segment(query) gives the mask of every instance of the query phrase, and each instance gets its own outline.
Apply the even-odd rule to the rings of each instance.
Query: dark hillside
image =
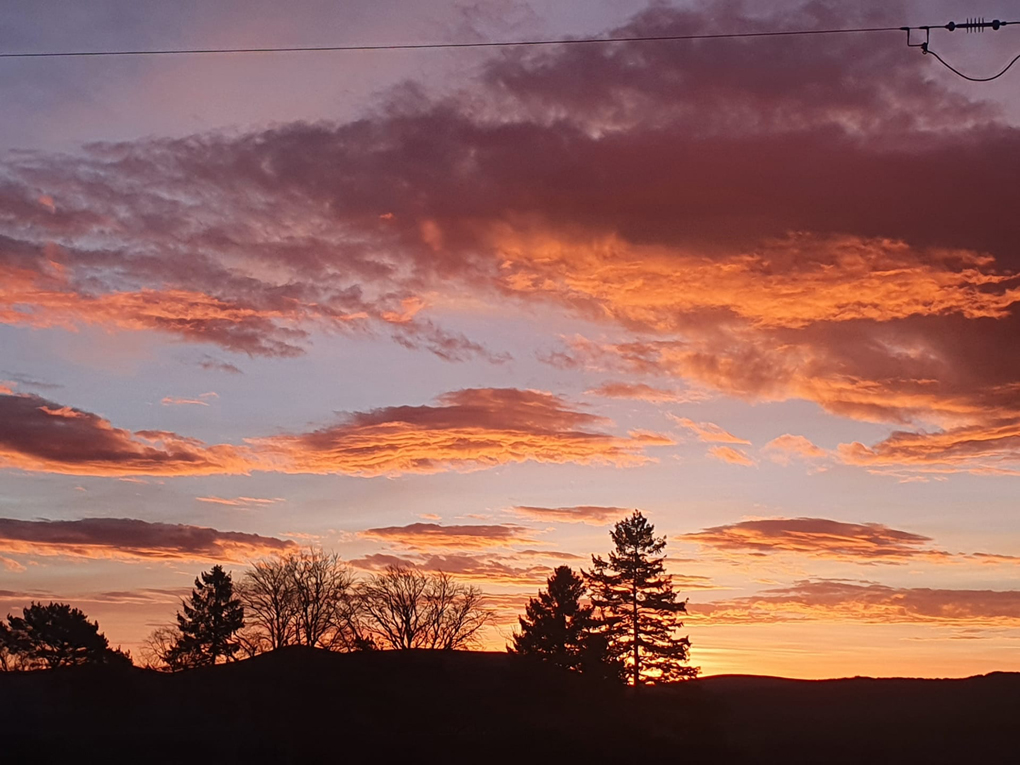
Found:
[[[345,655],[306,649],[290,649],[251,660],[168,676],[142,670],[117,672],[96,668],[0,676],[0,717],[4,723],[5,762],[38,762],[42,752],[52,761],[73,762],[80,753],[118,762],[300,762],[334,760],[445,762],[526,761],[533,756],[596,758],[669,751],[696,753],[697,747],[687,746],[681,728],[641,721],[620,689],[504,654],[409,651]]]
[[[723,724],[729,747],[746,755],[749,762],[776,763],[1020,763],[1020,673],[996,673],[986,676],[947,680],[857,678],[820,681],[804,681],[752,676],[720,676],[697,681],[704,693],[723,704]]]
[[[0,675],[3,762],[281,763],[319,761],[517,762],[796,763],[1018,762],[1020,675],[998,675],[954,681],[885,680],[797,681],[750,677],[721,677],[636,694],[501,653],[384,652],[348,655],[292,649],[242,662],[169,676],[138,670],[89,669]]]

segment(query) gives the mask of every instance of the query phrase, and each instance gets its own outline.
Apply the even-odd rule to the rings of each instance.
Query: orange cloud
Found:
[[[697,544],[706,550],[733,554],[744,560],[747,555],[760,557],[785,553],[844,562],[867,564],[881,563],[900,564],[917,561],[938,564],[1014,565],[1020,560],[1018,556],[979,552],[951,552],[933,547],[931,538],[876,523],[851,523],[820,518],[801,517],[757,519],[712,527],[676,537],[680,541]]]
[[[845,463],[877,469],[894,468],[913,468],[921,471],[942,472],[970,472],[974,473],[1014,475],[1020,471],[1020,419],[957,428],[929,433],[896,431],[885,440],[871,447],[855,442],[838,446],[838,455]]]
[[[832,356],[834,350],[850,349],[861,339],[851,332],[846,343],[834,341],[833,349],[821,342],[772,344],[772,340],[745,331],[727,330],[723,339],[646,341],[600,345],[582,338],[569,338],[564,363],[623,368],[638,374],[668,375],[690,379],[747,400],[785,400],[793,398],[815,401],[833,413],[858,419],[907,423],[928,420],[957,426],[934,432],[897,431],[887,440],[871,448],[858,443],[842,445],[830,458],[875,469],[906,468],[1010,474],[1018,468],[1020,408],[1015,403],[1015,384],[990,384],[987,379],[1003,372],[984,368],[979,358],[950,370],[943,361],[933,361],[924,347],[902,349],[894,362],[870,350],[854,349],[855,358],[848,361]],[[771,458],[783,461],[798,452],[801,457],[823,458],[810,442],[782,438],[770,445]],[[869,356],[888,367],[872,379],[846,373],[846,366]],[[959,337],[960,347],[967,347],[964,337]]]
[[[468,389],[441,395],[436,406],[413,406],[391,407],[348,415],[341,423],[308,433],[249,440],[249,444],[275,469],[295,473],[342,473],[360,475],[439,472],[445,470],[478,470],[502,464],[530,461],[550,463],[609,464],[626,467],[650,461],[642,452],[645,446],[662,444],[645,433],[622,439],[598,429],[608,424],[603,418],[571,408],[562,397],[539,391],[508,389]]]
[[[41,275],[26,271],[0,268],[5,284],[0,291],[0,323],[31,326],[36,328],[59,327],[72,330],[78,325],[99,325],[124,330],[151,330],[169,332],[197,342],[213,342],[230,350],[268,356],[294,356],[303,352],[296,342],[304,339],[308,333],[296,326],[305,314],[273,308],[260,308],[238,300],[222,299],[199,291],[180,289],[147,289],[131,292],[109,292],[94,296],[79,293],[63,271]],[[346,319],[355,322],[359,317],[352,315]]]
[[[400,342],[451,359],[506,357],[428,323],[428,297],[521,309],[550,304],[624,341],[606,342],[620,369],[673,380],[668,384],[605,392],[655,397],[679,380],[749,401],[808,400],[835,414],[921,429],[975,427],[1016,418],[1020,364],[1009,354],[1020,326],[1016,233],[997,211],[1018,172],[1020,132],[983,97],[935,82],[921,62],[893,56],[879,40],[808,40],[778,57],[763,57],[741,43],[621,56],[611,48],[566,46],[535,57],[507,55],[483,66],[481,91],[420,101],[396,114],[384,111],[349,124],[281,125],[239,136],[194,136],[178,141],[149,140],[8,162],[0,195],[0,322],[154,330],[252,355],[300,354],[313,330],[381,329]],[[615,33],[653,35],[719,23],[718,14],[684,7],[642,11]],[[730,27],[789,26],[805,9],[749,14],[734,4],[721,13]],[[911,180],[939,166],[942,183],[921,189]],[[1013,470],[991,455],[973,462],[981,471]],[[555,363],[576,365],[578,355],[554,350],[542,356]],[[970,188],[965,208],[944,189]],[[59,204],[40,204],[41,189],[51,189]],[[412,459],[411,470],[429,469],[427,458]],[[753,66],[763,77],[742,77]]]
[[[853,562],[902,562],[912,558],[935,555],[944,556],[948,554],[930,549],[931,538],[875,523],[857,524],[819,518],[800,517],[749,520],[727,525],[712,527],[677,537],[682,541],[696,543],[706,548],[728,552],[762,554],[786,552]]]
[[[510,509],[515,513],[540,520],[557,522],[580,523],[595,525],[604,525],[624,517],[630,513],[631,509],[609,506],[581,506],[559,507],[516,506]]]
[[[16,560],[0,556],[0,567],[7,571],[14,573],[22,573],[27,570],[25,566]]]
[[[874,624],[913,623],[982,626],[1020,627],[1020,591],[970,590],[952,590],[921,588],[898,588],[872,583],[857,583],[838,580],[809,580],[798,582],[789,587],[768,589],[754,596],[703,604],[691,604],[690,611],[694,618],[703,617],[715,624],[742,624],[809,621],[848,622]]]
[[[98,415],[53,403],[34,395],[0,395],[0,467],[70,474],[117,476],[136,474],[163,475],[247,474],[252,471],[362,475],[385,475],[483,469],[502,464],[526,461],[631,466],[650,461],[643,449],[673,442],[657,434],[634,432],[625,438],[611,435],[600,429],[609,423],[603,418],[571,408],[565,400],[550,393],[509,389],[469,389],[441,395],[436,406],[398,406],[348,414],[339,424],[302,434],[246,439],[245,446],[210,445],[168,431],[130,431],[116,428]]]
[[[830,458],[831,454],[825,450],[817,446],[804,436],[788,434],[784,434],[770,441],[761,450],[767,453],[771,459],[785,465],[790,463],[791,459],[813,460]]]
[[[156,523],[124,518],[89,518],[71,521],[28,521],[0,518],[0,550],[28,555],[149,560],[243,561],[261,556],[282,553],[294,548],[293,542],[243,532],[221,531],[211,528],[178,524]]]
[[[85,411],[55,404],[35,395],[0,395],[0,467],[65,474],[119,476],[135,474],[154,475],[246,474],[255,466],[249,449],[227,445],[207,445],[197,440],[162,431],[129,431],[113,427],[106,419]]]
[[[763,328],[802,328],[819,321],[887,321],[900,318],[957,313],[969,318],[1005,318],[1011,306],[1020,301],[1020,288],[1011,274],[994,272],[994,258],[970,251],[952,250],[918,251],[902,241],[859,237],[800,234],[761,242],[755,251],[715,257],[684,249],[631,243],[614,235],[575,241],[558,232],[525,233],[496,225],[493,246],[502,254],[503,286],[511,292],[545,295],[565,303],[590,303],[593,310],[622,324],[662,333],[684,332],[696,316],[717,313]]]
[[[753,467],[757,464],[753,459],[741,451],[727,446],[715,446],[708,449],[708,454],[714,458],[727,463],[744,466]]]
[[[445,548],[461,550],[505,547],[520,542],[530,541],[531,530],[512,524],[488,525],[443,525],[435,523],[415,523],[405,526],[387,527],[368,529],[359,534],[364,537],[381,540],[416,550],[424,549]]]

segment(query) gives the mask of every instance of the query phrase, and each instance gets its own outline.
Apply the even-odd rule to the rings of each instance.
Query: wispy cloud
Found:
[[[721,461],[731,464],[749,467],[757,466],[757,462],[743,451],[727,446],[714,446],[708,449],[709,456]]]
[[[545,521],[575,523],[584,523],[594,525],[605,525],[628,515],[633,510],[625,508],[610,506],[580,506],[558,507],[522,506],[511,507],[512,512],[531,518]]]
[[[514,524],[484,525],[445,525],[434,523],[416,523],[408,525],[367,529],[359,534],[363,537],[384,541],[411,549],[433,549],[438,548],[464,550],[504,547],[521,542],[531,541],[533,533],[530,529]]]
[[[255,506],[265,506],[280,503],[286,501],[282,498],[259,498],[242,496],[230,498],[216,497],[210,496],[208,497],[196,497],[196,501],[212,504],[234,507],[249,508]]]
[[[218,398],[218,394],[214,392],[208,392],[199,395],[197,398],[187,398],[167,396],[161,400],[161,405],[166,406],[193,405],[209,406],[209,399]]]
[[[702,442],[746,445],[750,445],[751,441],[733,435],[715,423],[707,422],[695,422],[685,417],[680,417],[668,412],[668,417],[678,425],[696,435]]]

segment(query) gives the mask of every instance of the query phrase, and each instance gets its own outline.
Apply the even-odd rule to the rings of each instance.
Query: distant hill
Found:
[[[799,681],[747,676],[719,676],[673,687],[632,692],[506,654],[459,652],[394,651],[343,655],[296,647],[246,661],[167,676],[139,669],[85,668],[47,672],[0,674],[0,761],[15,763],[55,762],[212,763],[405,762],[417,764],[458,762],[573,763],[593,762],[722,763],[1020,763],[1020,674],[998,674],[961,680],[870,680]]]

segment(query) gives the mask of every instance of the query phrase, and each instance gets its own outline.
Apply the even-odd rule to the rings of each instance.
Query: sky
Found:
[[[523,48],[140,58],[0,59],[0,588],[0,615],[35,601],[69,601],[97,620],[113,644],[131,649],[172,616],[197,573],[221,562],[239,577],[250,560],[312,546],[337,551],[365,577],[395,563],[448,572],[485,590],[498,619],[483,645],[502,650],[524,603],[558,564],[581,569],[609,549],[611,524],[639,508],[667,539],[668,567],[688,604],[692,662],[706,674],[747,673],[813,678],[861,675],[951,677],[1020,669],[1020,355],[1019,103],[1014,72],[988,84],[968,83],[906,44],[903,32],[866,34]],[[494,1],[490,2],[81,2],[43,0],[0,8],[0,49],[7,52],[139,48],[413,43],[942,24],[974,14],[968,3]],[[993,74],[1020,50],[1020,26],[981,35],[932,31],[931,49],[974,76]],[[1009,19],[1009,2],[984,6],[985,16]]]

